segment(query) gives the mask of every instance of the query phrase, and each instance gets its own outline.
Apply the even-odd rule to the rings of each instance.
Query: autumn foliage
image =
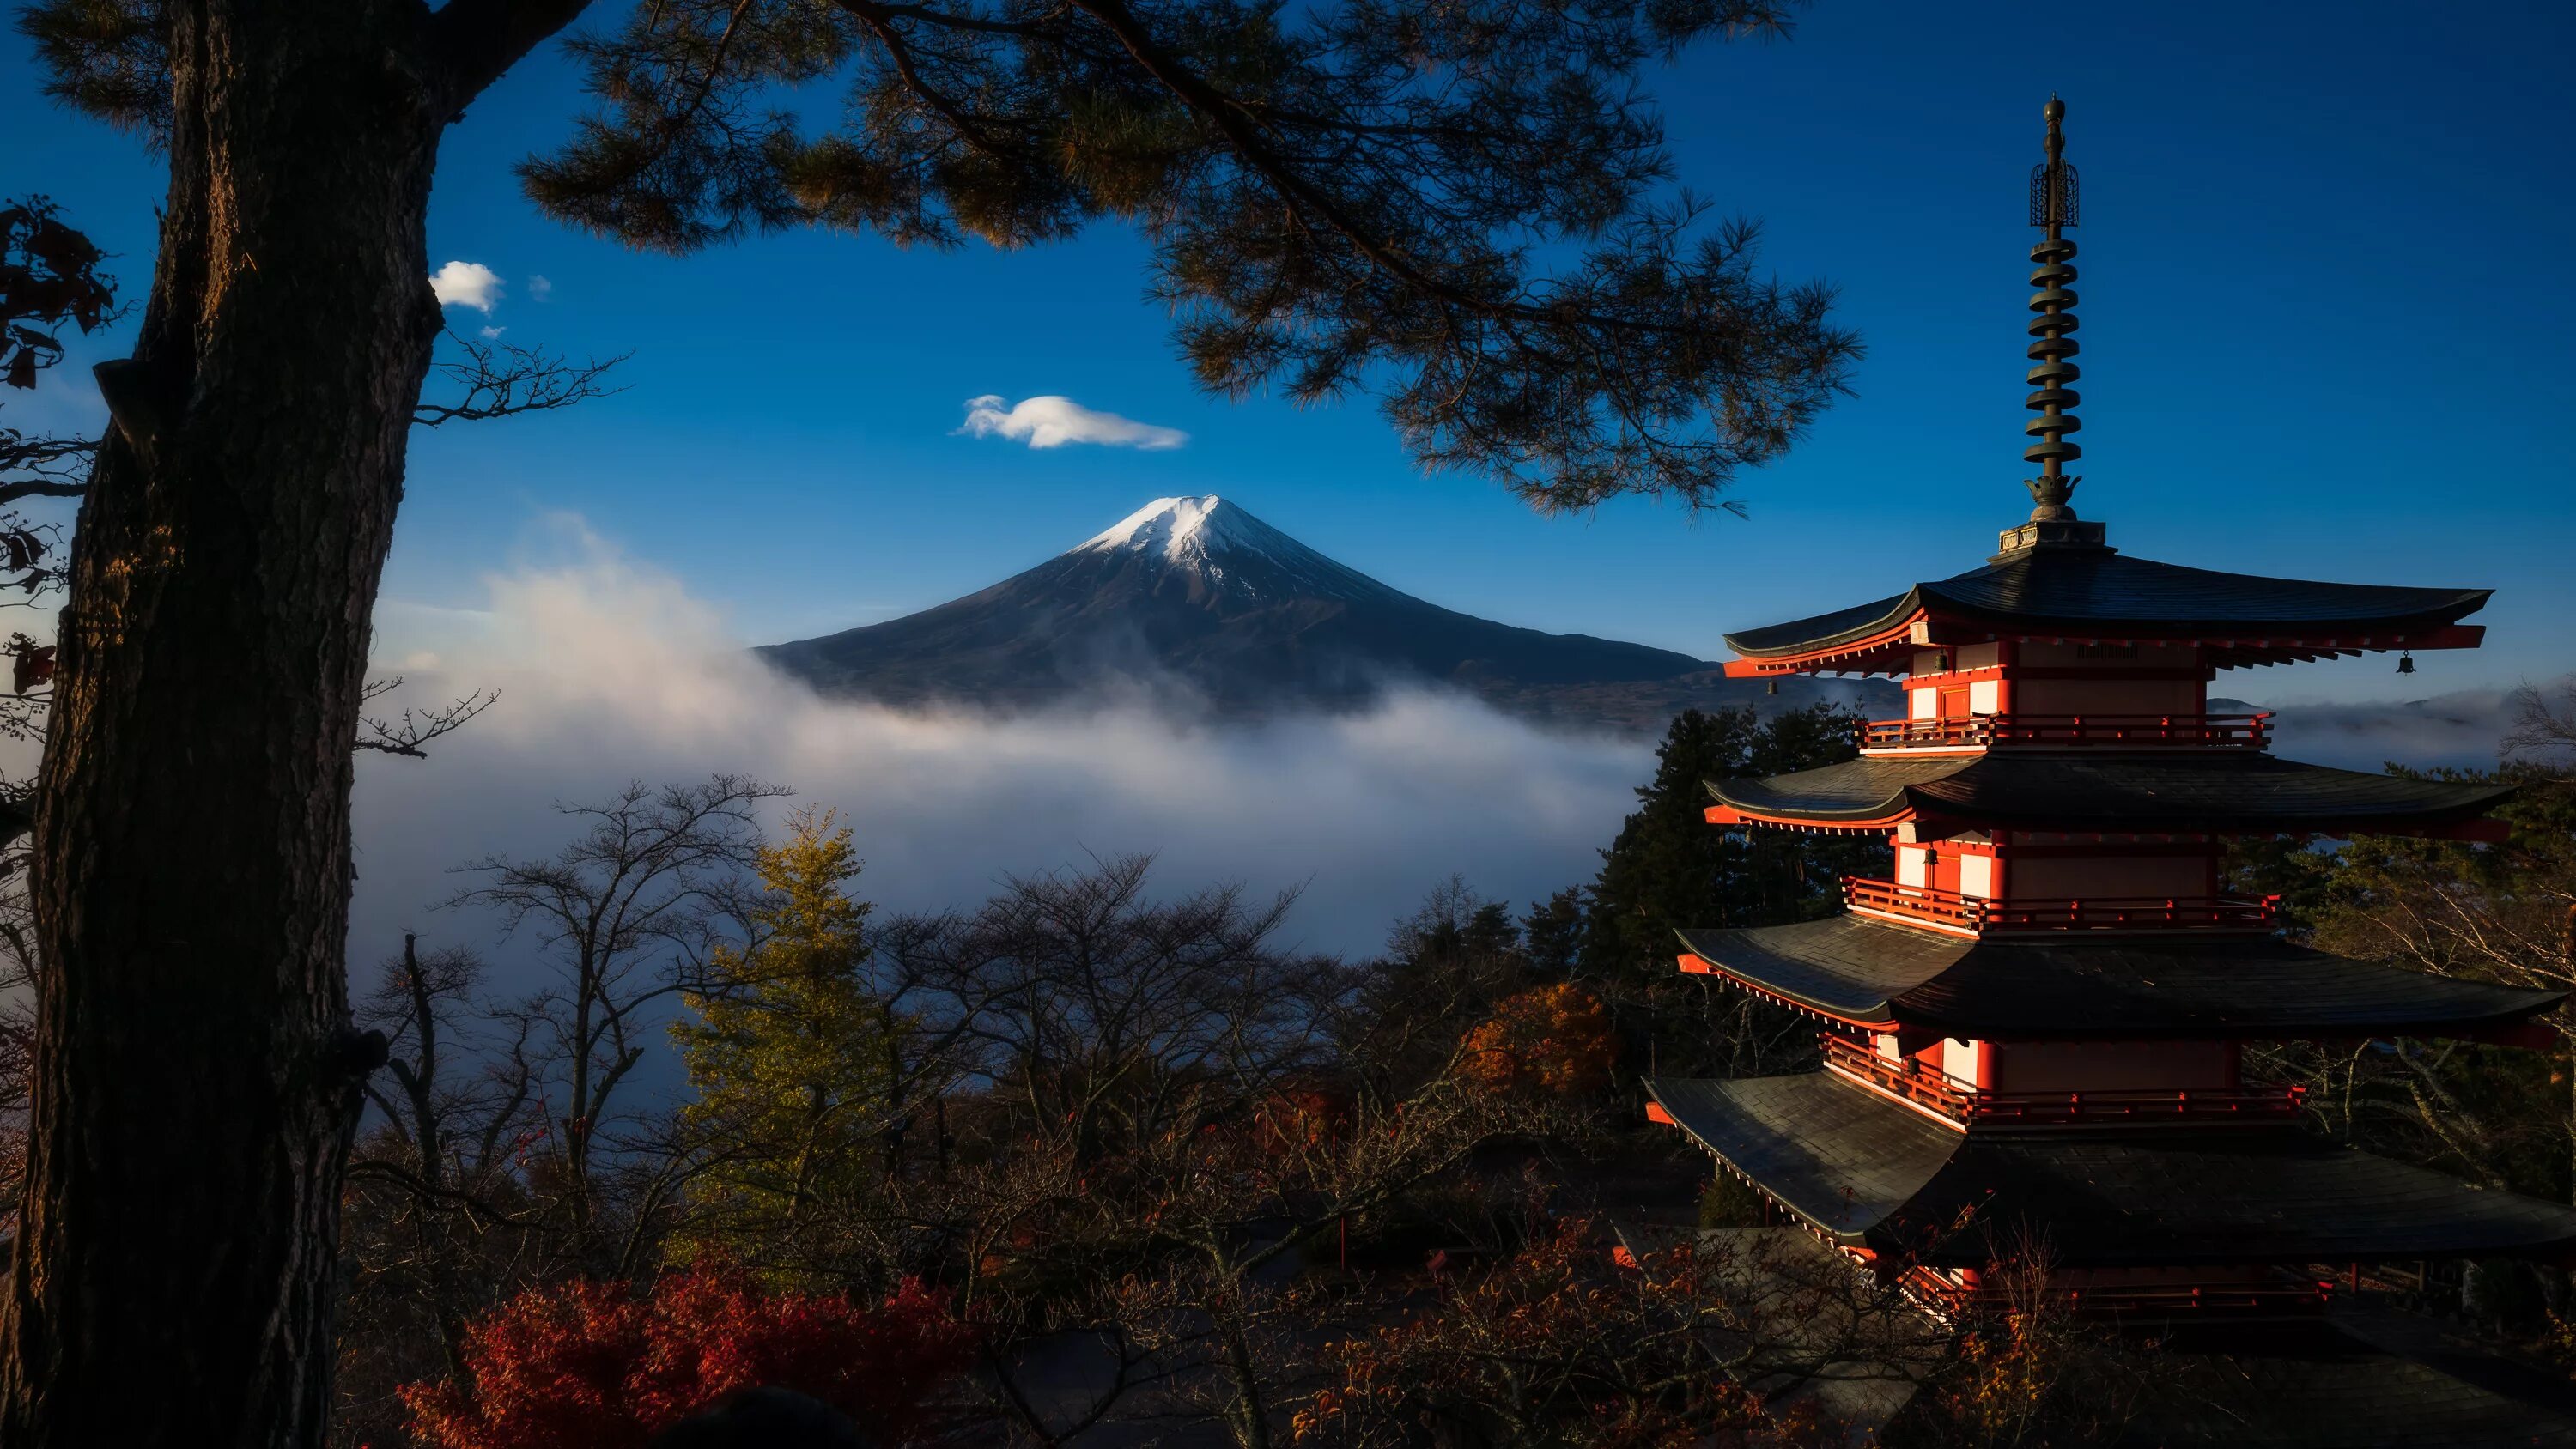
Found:
[[[725,1270],[701,1270],[667,1278],[650,1297],[635,1298],[621,1285],[582,1280],[523,1293],[469,1328],[466,1365],[472,1388],[448,1380],[411,1385],[401,1391],[420,1441],[437,1449],[638,1449],[662,1429],[736,1390],[759,1386],[788,1387],[841,1409],[881,1444],[904,1444],[921,1430],[930,1397],[968,1361],[971,1334],[913,1280],[874,1309],[838,1296],[764,1292],[745,1276]]]
[[[1356,1104],[1348,1093],[1308,1087],[1293,1087],[1276,1091],[1256,1109],[1255,1120],[1259,1142],[1264,1149],[1272,1152],[1317,1148],[1341,1140],[1350,1132]]]
[[[1518,993],[1500,1002],[1493,1016],[1473,1029],[1463,1042],[1461,1070],[1468,1079],[1491,1090],[1576,1095],[1604,1090],[1615,1062],[1616,1044],[1608,1013],[1596,996],[1571,983],[1559,983]]]
[[[1582,1445],[1589,1449],[1823,1449],[1852,1442],[1847,1431],[1804,1404],[1766,1406],[1730,1383],[1711,1351],[1727,1322],[1707,1309],[1712,1287],[1687,1251],[1651,1252],[1635,1271],[1613,1272],[1594,1223],[1572,1218],[1487,1271],[1458,1283],[1432,1305],[1325,1345],[1321,1379],[1291,1421],[1291,1441],[1300,1449],[1406,1449],[1424,1442]]]

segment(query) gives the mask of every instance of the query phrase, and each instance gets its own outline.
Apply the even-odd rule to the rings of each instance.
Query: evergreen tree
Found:
[[[1530,911],[1522,919],[1525,950],[1534,969],[1547,974],[1564,976],[1574,968],[1582,948],[1589,897],[1585,888],[1578,886],[1559,890],[1543,902],[1533,902]]]
[[[721,1160],[700,1183],[699,1204],[707,1216],[699,1241],[750,1263],[772,1261],[792,1246],[799,1263],[823,1261],[810,1241],[823,1209],[867,1188],[897,1073],[902,1027],[867,990],[858,972],[869,951],[863,928],[870,906],[845,894],[860,868],[849,833],[830,813],[805,810],[793,816],[787,841],[760,849],[755,864],[768,893],[753,919],[757,934],[749,947],[721,952],[715,964],[720,990],[688,998],[696,1017],[673,1024],[696,1098],[683,1112],[683,1126],[707,1143],[721,1144]]]
[[[1885,866],[1886,846],[1873,838],[1812,835],[1804,832],[1718,829],[1705,820],[1710,780],[1759,777],[1817,768],[1856,757],[1856,712],[1821,703],[1762,722],[1750,708],[1684,712],[1675,718],[1660,748],[1656,776],[1636,792],[1641,806],[1624,823],[1592,888],[1582,959],[1589,973],[1661,975],[1671,969],[1676,928],[1775,924],[1815,918],[1839,908],[1841,878]]]
[[[1416,969],[1449,967],[1467,963],[1500,963],[1518,956],[1521,948],[1520,932],[1505,902],[1482,897],[1462,876],[1454,874],[1431,889],[1413,913],[1397,921],[1389,931],[1388,950],[1391,960]]]

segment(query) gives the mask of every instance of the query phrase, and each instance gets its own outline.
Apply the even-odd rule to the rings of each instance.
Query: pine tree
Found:
[[[1589,972],[1660,976],[1671,969],[1676,928],[1778,924],[1825,915],[1839,907],[1839,880],[1882,861],[1885,849],[1874,841],[1769,830],[1726,831],[1708,824],[1706,781],[1766,776],[1822,767],[1856,756],[1854,712],[1819,703],[1763,722],[1748,708],[1684,712],[1675,718],[1659,751],[1656,776],[1636,792],[1640,803],[1603,856],[1586,927],[1582,961]]]
[[[707,1214],[696,1244],[754,1263],[811,1265],[828,1249],[814,1241],[830,1204],[866,1190],[899,1074],[902,1026],[867,989],[859,970],[869,951],[863,927],[871,907],[845,893],[860,867],[849,832],[831,813],[806,810],[792,817],[787,841],[760,849],[756,864],[768,894],[754,918],[754,944],[721,953],[714,965],[721,989],[687,998],[696,1018],[673,1025],[696,1098],[683,1112],[683,1126],[706,1142],[723,1144],[723,1161],[701,1182],[700,1205]]]
[[[1556,891],[1545,902],[1532,902],[1530,911],[1522,919],[1525,948],[1534,970],[1559,977],[1574,969],[1583,945],[1585,920],[1590,903],[1586,888],[1578,886]]]

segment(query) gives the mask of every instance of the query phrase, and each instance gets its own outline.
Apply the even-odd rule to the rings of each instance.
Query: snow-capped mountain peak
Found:
[[[1790,679],[1772,696],[1765,681],[1731,680],[1691,655],[1588,636],[1549,634],[1457,613],[1373,580],[1267,524],[1231,501],[1207,495],[1159,498],[1074,548],[983,589],[920,613],[761,651],[776,666],[827,693],[867,696],[898,705],[942,702],[1013,708],[1046,706],[1077,699],[1170,698],[1174,708],[1233,718],[1358,707],[1405,683],[1466,690],[1502,708],[1561,725],[1660,731],[1676,709],[1751,703],[1767,710],[1794,708],[1820,697],[1846,698],[1853,687]],[[1897,707],[1893,688],[1874,683],[1873,718]]]
[[[1126,551],[1159,553],[1166,561],[1177,563],[1192,558],[1202,558],[1249,532],[1244,523],[1266,530],[1240,508],[1212,495],[1158,498],[1077,547],[1074,552]]]
[[[1183,571],[1229,593],[1244,597],[1305,596],[1356,598],[1389,592],[1384,586],[1322,555],[1251,515],[1241,506],[1212,495],[1159,498],[1068,552],[1068,556],[1093,555],[1134,556],[1160,567]]]

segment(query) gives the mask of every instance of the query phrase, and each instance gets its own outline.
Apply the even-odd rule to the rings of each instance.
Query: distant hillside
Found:
[[[2282,757],[2375,772],[2391,761],[2418,768],[2449,767],[2492,769],[2498,764],[2503,736],[2511,726],[2512,703],[2506,690],[2489,688],[2457,691],[2409,701],[2267,705],[2213,696],[2208,706],[2213,713],[2246,713],[2273,708],[2274,751]]]
[[[1772,694],[1764,682],[1728,680],[1709,661],[1637,644],[1513,627],[1448,610],[1385,585],[1314,551],[1229,502],[1212,496],[1160,499],[1066,553],[972,595],[900,619],[761,649],[768,661],[828,694],[868,697],[896,704],[961,703],[990,708],[1027,709],[1087,694],[1140,695],[1236,718],[1364,707],[1391,686],[1433,684],[1462,689],[1516,715],[1557,726],[1657,731],[1681,708],[1750,704],[1770,712],[1829,698],[1892,714],[1897,692],[1887,683],[1789,678]]]

